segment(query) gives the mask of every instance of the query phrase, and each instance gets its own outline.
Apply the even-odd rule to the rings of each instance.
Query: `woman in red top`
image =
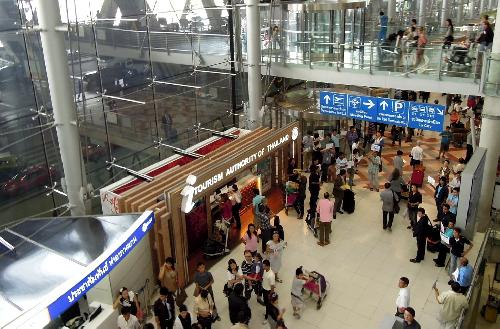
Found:
[[[428,42],[427,36],[426,36],[424,27],[419,27],[418,30],[417,50],[416,53],[416,61],[415,66],[417,67],[421,62],[423,58],[424,50]]]

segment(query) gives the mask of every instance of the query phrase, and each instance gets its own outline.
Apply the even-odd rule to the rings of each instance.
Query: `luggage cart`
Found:
[[[225,255],[231,251],[228,248],[229,230],[231,223],[223,219],[220,220],[217,220],[214,224],[214,237],[208,239],[205,243],[203,247],[203,253],[206,259],[207,258]]]
[[[315,271],[310,272],[304,271],[305,274],[314,279],[304,284],[304,290],[309,293],[309,297],[313,298],[317,298],[316,304],[316,308],[319,310],[321,307],[324,300],[327,296],[330,286],[330,284],[323,275]]]

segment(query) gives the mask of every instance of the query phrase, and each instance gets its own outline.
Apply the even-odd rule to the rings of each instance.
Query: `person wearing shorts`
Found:
[[[440,133],[441,139],[441,141],[439,153],[436,159],[440,159],[441,155],[446,158],[446,152],[450,151],[449,150],[449,147],[452,136],[452,134],[450,130],[450,126],[447,126],[445,130],[446,131],[444,131]]]
[[[304,300],[302,295],[302,291],[304,284],[310,280],[307,276],[305,276],[303,272],[302,267],[296,268],[296,274],[292,282],[291,298],[291,302],[293,309],[293,316],[298,319],[300,319],[300,312],[304,306]]]

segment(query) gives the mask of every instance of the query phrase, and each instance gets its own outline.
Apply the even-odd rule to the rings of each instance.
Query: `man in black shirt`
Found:
[[[307,177],[302,174],[300,174],[299,178],[299,182],[298,195],[293,205],[298,215],[297,219],[302,219],[304,214],[304,204],[306,196],[307,182]]]
[[[426,240],[429,229],[429,219],[425,213],[425,208],[418,208],[417,217],[417,222],[414,228],[414,235],[417,241],[417,253],[416,257],[410,260],[410,262],[417,263],[421,262],[424,258],[425,254]]]
[[[165,287],[160,287],[160,296],[158,300],[154,304],[154,310],[155,320],[158,328],[163,329],[172,329],[175,318],[175,312],[174,299],[171,292]]]
[[[312,209],[316,209],[316,207],[317,201],[319,197],[320,187],[320,170],[321,170],[320,166],[316,166],[315,170],[311,172],[310,176],[309,177],[309,190],[311,195],[310,198],[310,208]]]
[[[447,228],[450,221],[455,221],[456,219],[456,215],[450,212],[450,206],[446,203],[442,205],[442,211],[439,215],[438,213],[438,218],[433,221],[436,222],[440,222],[442,223],[444,228]]]
[[[445,263],[447,253],[450,252],[450,260],[449,273],[450,275],[456,270],[458,261],[460,258],[465,256],[470,250],[473,246],[473,243],[465,237],[461,235],[461,228],[455,227],[453,232],[453,236],[449,240],[449,248],[442,248],[439,253],[438,258],[434,260],[437,267],[443,267]],[[465,250],[466,243],[469,246],[467,250]]]
[[[242,284],[238,282],[234,287],[228,298],[229,312],[230,319],[233,324],[235,324],[239,321],[238,316],[240,312],[244,312],[248,321],[251,317],[251,311],[248,306],[246,298],[243,296],[243,292],[244,288]]]

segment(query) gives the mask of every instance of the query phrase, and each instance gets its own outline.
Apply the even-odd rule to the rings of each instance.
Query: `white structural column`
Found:
[[[446,27],[446,19],[451,18],[449,17],[448,16],[448,8],[450,1],[448,0],[442,0],[441,16],[440,23],[441,27]]]
[[[248,111],[249,128],[255,128],[260,125],[260,117],[259,115],[262,103],[261,67],[260,69],[261,55],[260,30],[260,23],[259,0],[246,0],[247,30],[247,52],[248,74],[248,93],[249,99],[247,112]]]
[[[480,0],[479,7],[479,14],[481,15],[485,9],[486,4],[487,0]]]
[[[457,0],[457,13],[456,22],[453,22],[457,25],[459,25],[463,22],[464,10],[464,0]]]
[[[388,3],[387,14],[389,22],[393,22],[395,16],[396,4],[396,0],[388,0]]]
[[[419,11],[418,20],[417,24],[421,26],[425,26],[426,22],[426,12],[427,0],[419,0]]]
[[[488,6],[487,10],[492,10],[494,5],[494,0],[489,0],[488,2]]]
[[[69,202],[72,215],[77,216],[86,214],[82,195],[85,187],[85,172],[83,166],[79,135],[75,107],[73,101],[73,91],[69,73],[64,37],[64,26],[62,25],[58,0],[38,0],[38,18],[41,31],[41,39],[49,87],[60,151]]]
[[[484,108],[482,114],[482,122],[479,146],[486,149],[486,157],[482,182],[481,196],[479,200],[479,211],[478,215],[479,219],[478,231],[483,232],[486,230],[490,221],[490,213],[495,185],[498,161],[500,154],[500,107],[497,106],[500,102],[500,97],[485,96]],[[500,83],[500,24],[496,24],[495,29],[495,34],[491,54],[491,61],[487,81],[491,83]]]

